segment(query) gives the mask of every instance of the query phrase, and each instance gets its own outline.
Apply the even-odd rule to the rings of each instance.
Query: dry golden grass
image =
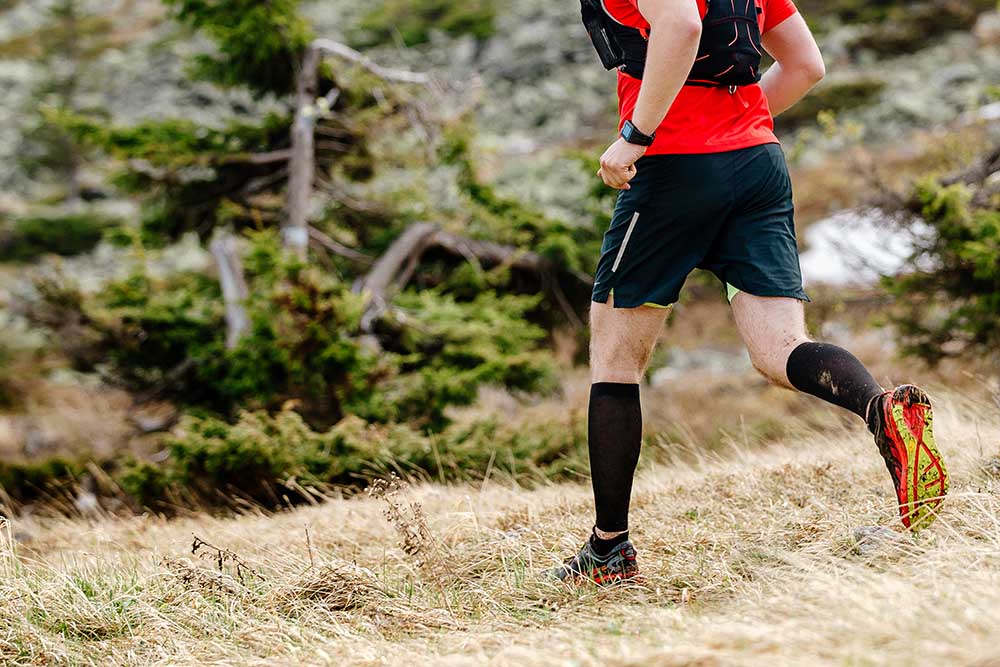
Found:
[[[979,667],[1000,659],[1000,482],[983,463],[1000,452],[1000,415],[988,396],[974,401],[941,395],[937,429],[953,475],[953,495],[935,526],[912,540],[906,536],[862,556],[852,535],[859,526],[897,526],[886,470],[864,431],[833,425],[824,432],[805,429],[783,443],[765,448],[736,446],[723,455],[645,466],[634,495],[633,532],[644,574],[643,584],[609,591],[537,582],[535,574],[578,548],[591,520],[590,492],[585,485],[550,485],[529,492],[495,480],[483,486],[385,486],[372,494],[271,516],[107,519],[18,520],[0,529],[0,665],[560,665],[757,666],[930,664]]]

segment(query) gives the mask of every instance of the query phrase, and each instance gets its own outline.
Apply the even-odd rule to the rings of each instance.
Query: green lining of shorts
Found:
[[[665,310],[673,308],[673,304],[663,305],[651,302],[646,302],[641,305],[645,307],[649,307],[657,309],[665,309]],[[614,293],[613,287],[609,292],[609,298],[613,299]]]
[[[729,283],[726,283],[727,300],[731,304],[736,295],[740,294],[743,291]],[[674,304],[663,305],[651,302],[647,302],[641,305],[648,307],[659,309],[668,309],[672,308]],[[613,298],[614,294],[614,290],[613,289],[609,291],[609,297]]]

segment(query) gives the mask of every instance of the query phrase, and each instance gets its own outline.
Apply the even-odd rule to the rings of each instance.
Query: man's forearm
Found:
[[[701,28],[701,20],[697,12],[695,3],[687,3],[694,9],[694,13],[672,12],[652,24],[642,85],[632,119],[633,124],[643,133],[652,134],[659,127],[689,75],[697,54]]]
[[[810,70],[802,68],[787,69],[782,67],[780,63],[775,63],[768,70],[763,77],[760,84],[767,99],[772,115],[777,116],[790,108],[807,94],[815,85],[822,75]]]

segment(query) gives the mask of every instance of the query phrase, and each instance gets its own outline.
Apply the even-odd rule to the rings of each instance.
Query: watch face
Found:
[[[628,143],[632,143],[638,145],[649,146],[652,142],[652,137],[648,137],[640,132],[638,130],[631,121],[626,121],[622,131],[622,136]]]

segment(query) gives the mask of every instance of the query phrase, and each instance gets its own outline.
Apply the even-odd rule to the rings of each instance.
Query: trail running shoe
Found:
[[[929,398],[923,390],[913,385],[904,385],[876,399],[871,425],[877,444],[892,477],[898,497],[902,522],[908,529],[917,530],[925,528],[936,518],[936,510],[947,493],[949,484],[948,473],[935,443],[933,432],[933,413]]]
[[[620,544],[607,556],[599,556],[588,541],[577,555],[566,560],[564,564],[547,572],[548,577],[568,582],[576,582],[587,580],[602,586],[620,583],[639,575],[635,548],[629,540]]]

